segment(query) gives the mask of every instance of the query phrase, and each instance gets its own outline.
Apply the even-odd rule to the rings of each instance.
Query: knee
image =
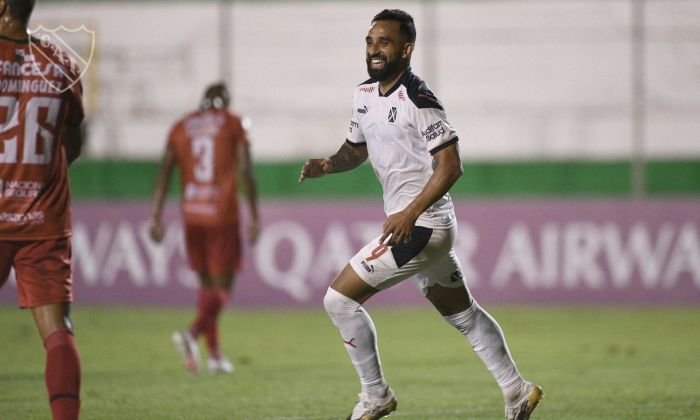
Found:
[[[358,303],[330,287],[329,287],[324,297],[323,302],[325,311],[329,314],[334,314],[354,312],[362,306]]]

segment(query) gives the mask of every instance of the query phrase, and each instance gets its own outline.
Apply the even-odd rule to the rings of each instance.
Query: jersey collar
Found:
[[[30,38],[24,39],[16,39],[0,35],[0,39],[3,40],[9,41],[18,44],[22,44],[22,45],[31,43],[30,42]]]
[[[403,74],[399,80],[398,80],[383,96],[379,88],[377,89],[379,94],[379,96],[388,97],[396,91],[404,82],[407,78],[412,72],[410,67],[408,67]]]

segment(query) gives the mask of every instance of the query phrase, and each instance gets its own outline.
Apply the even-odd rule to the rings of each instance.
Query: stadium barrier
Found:
[[[499,201],[474,203],[457,202],[459,233],[455,248],[472,292],[480,301],[493,303],[668,304],[700,304],[700,200],[679,200],[657,201],[601,200],[587,201]],[[332,202],[265,201],[261,205],[263,227],[256,247],[245,249],[244,266],[238,277],[233,299],[235,306],[321,306],[323,293],[337,272],[362,245],[379,234],[384,219],[383,212],[378,202],[337,201]],[[191,303],[195,300],[196,277],[187,267],[177,206],[172,202],[166,209],[167,235],[160,246],[148,239],[147,220],[150,206],[145,202],[79,202],[74,205],[73,261],[76,300],[81,305],[106,304],[178,305]],[[417,304],[425,301],[409,281],[372,298],[372,304]],[[17,300],[13,279],[0,292],[0,303],[11,304]]]

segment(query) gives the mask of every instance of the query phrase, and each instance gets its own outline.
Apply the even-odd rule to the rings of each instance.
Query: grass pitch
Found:
[[[222,348],[237,367],[233,375],[215,376],[205,373],[193,377],[184,371],[169,338],[172,331],[189,323],[192,309],[87,308],[76,305],[73,312],[83,369],[82,419],[252,419],[305,420],[345,418],[356,400],[359,385],[336,330],[321,310],[311,311],[227,311],[222,321]],[[487,307],[503,327],[510,348],[523,375],[543,386],[546,396],[532,419],[700,419],[700,313],[699,309],[579,307]],[[466,341],[430,308],[397,309],[373,307],[370,301],[368,308],[376,323],[385,374],[396,393],[400,406],[391,419],[501,419],[504,411],[499,390]],[[28,312],[5,306],[0,308],[0,419],[49,419],[43,379],[44,352]]]

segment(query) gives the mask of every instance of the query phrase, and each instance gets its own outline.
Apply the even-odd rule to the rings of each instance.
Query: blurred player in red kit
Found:
[[[81,126],[84,117],[78,68],[52,44],[29,37],[27,27],[34,5],[34,0],[0,0],[0,287],[7,281],[12,267],[15,271],[19,306],[30,309],[46,350],[45,378],[53,419],[69,420],[79,418],[81,373],[79,356],[73,336],[70,309],[72,299],[71,243],[71,213],[67,166],[80,155],[83,140]]]
[[[224,83],[208,86],[198,109],[176,122],[170,133],[155,191],[150,230],[152,239],[159,242],[165,236],[161,218],[163,203],[173,168],[177,165],[180,169],[182,198],[181,208],[185,226],[185,238],[188,257],[192,269],[199,274],[200,288],[198,293],[196,317],[188,329],[173,333],[174,344],[183,356],[186,369],[192,373],[198,372],[200,363],[197,339],[202,333],[205,337],[209,355],[208,370],[214,373],[231,373],[234,367],[219,351],[218,319],[229,298],[236,271],[240,268],[241,254],[237,197],[238,191],[238,175],[240,171],[251,217],[248,231],[250,243],[255,243],[258,231],[257,189],[250,155],[250,150],[244,121],[238,116],[228,111],[229,94]]]

